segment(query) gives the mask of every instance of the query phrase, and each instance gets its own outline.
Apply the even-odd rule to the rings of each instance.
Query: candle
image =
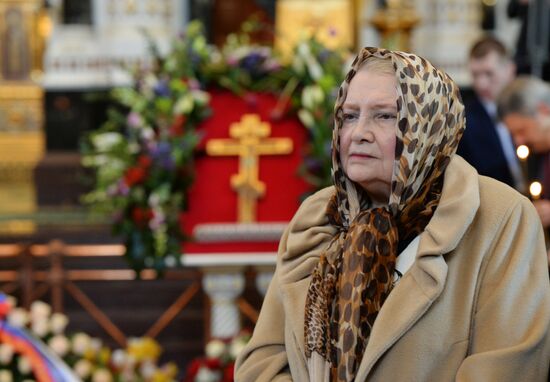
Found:
[[[519,159],[523,161],[526,160],[529,155],[530,152],[528,147],[524,145],[520,145],[517,149],[516,152]]]
[[[542,186],[540,182],[536,181],[533,181],[529,187],[529,189],[530,193],[533,200],[537,200],[540,198],[542,191]]]

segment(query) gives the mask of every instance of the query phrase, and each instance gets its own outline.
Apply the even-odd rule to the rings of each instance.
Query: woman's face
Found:
[[[375,204],[385,204],[389,199],[395,154],[397,119],[397,82],[394,75],[376,72],[363,68],[358,71],[351,81],[343,107],[343,122],[340,132],[340,161],[347,176],[365,189]]]

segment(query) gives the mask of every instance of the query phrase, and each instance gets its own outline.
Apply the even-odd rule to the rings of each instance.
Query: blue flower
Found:
[[[168,85],[168,81],[163,79],[160,79],[156,84],[153,89],[156,96],[163,97],[169,97],[170,95],[170,89]]]
[[[244,57],[241,61],[241,66],[245,69],[251,71],[255,70],[256,69],[262,64],[265,59],[265,56],[257,52],[252,52],[252,53]]]

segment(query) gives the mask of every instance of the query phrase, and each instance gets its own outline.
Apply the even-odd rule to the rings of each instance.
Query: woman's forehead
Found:
[[[397,81],[395,76],[386,73],[382,73],[368,69],[358,71],[355,76],[351,79],[344,102],[345,106],[358,103],[362,104],[395,103],[398,95],[397,90]]]

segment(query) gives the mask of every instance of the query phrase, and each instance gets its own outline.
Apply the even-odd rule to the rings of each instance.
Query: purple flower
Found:
[[[228,65],[232,67],[236,67],[237,66],[239,62],[238,58],[234,57],[228,57],[226,62],[227,62]]]
[[[130,190],[126,183],[122,180],[118,182],[118,188],[117,193],[122,196],[128,196]]]
[[[192,78],[188,80],[188,85],[191,90],[199,90],[201,87],[200,83],[196,79]]]
[[[337,28],[331,26],[330,28],[329,26],[328,33],[331,37],[335,37],[338,33],[337,32]]]
[[[314,173],[316,173],[320,171],[322,167],[321,161],[313,157],[308,157],[304,159],[304,163],[309,172]]]
[[[258,53],[260,52],[252,52],[252,53],[248,55],[241,60],[241,66],[245,69],[249,71],[252,71],[258,68],[259,65],[262,64],[265,59],[265,55]]]
[[[331,54],[330,50],[324,49],[318,54],[318,58],[321,63],[326,62],[330,56]]]
[[[170,90],[168,85],[168,81],[162,79],[158,81],[154,87],[154,92],[156,96],[162,96],[166,97],[170,96]]]
[[[165,169],[170,170],[174,168],[175,164],[171,154],[171,145],[167,142],[160,142],[155,149],[150,152],[152,156],[159,166]]]
[[[138,113],[134,112],[130,112],[128,115],[127,120],[128,125],[131,127],[137,128],[137,127],[141,126],[142,122],[142,118],[141,117]]]

